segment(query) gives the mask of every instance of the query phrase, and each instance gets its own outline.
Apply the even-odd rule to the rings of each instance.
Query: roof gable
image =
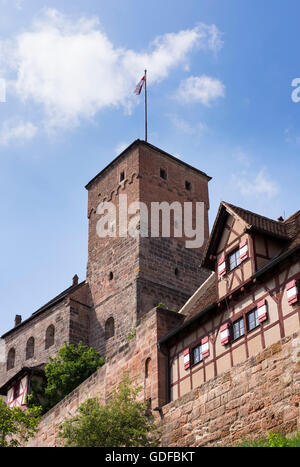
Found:
[[[214,269],[214,259],[217,247],[223,232],[228,215],[231,215],[235,218],[239,219],[245,227],[245,231],[256,231],[276,238],[284,242],[290,242],[292,234],[295,234],[295,230],[300,232],[300,210],[284,222],[274,220],[258,214],[233,205],[229,203],[222,201],[220,205],[212,231],[203,256],[202,266],[212,270]],[[299,225],[295,227],[296,219]]]

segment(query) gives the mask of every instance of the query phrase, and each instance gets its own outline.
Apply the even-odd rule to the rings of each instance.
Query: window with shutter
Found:
[[[241,261],[240,256],[240,250],[238,249],[234,251],[228,256],[228,262],[229,270],[231,271],[236,268],[236,267],[240,265]]]
[[[250,331],[254,329],[260,325],[260,323],[258,317],[258,309],[254,309],[256,310],[253,310],[247,314],[247,327],[248,331]]]
[[[241,262],[247,259],[249,255],[248,242],[249,241],[245,240],[240,243],[239,248],[240,262]]]
[[[225,323],[225,324],[221,326],[220,331],[221,340],[221,344],[224,345],[228,344],[230,339],[230,332],[229,323]]]
[[[209,347],[209,338],[208,336],[204,338],[203,338],[201,342],[202,348],[202,356],[203,358],[207,358],[210,354]]]
[[[244,323],[244,318],[242,317],[234,322],[233,325],[233,340],[235,340],[239,338],[245,334]]]
[[[219,277],[223,277],[226,273],[226,260],[225,256],[222,256],[218,263],[218,271]]]
[[[286,290],[288,302],[291,305],[298,302],[299,300],[299,295],[298,288],[296,280],[293,280],[286,285]]]
[[[268,316],[267,315],[267,303],[265,299],[259,302],[257,306],[258,314],[258,321],[261,323],[267,320]]]
[[[190,368],[190,349],[188,348],[184,350],[184,369],[186,370]]]

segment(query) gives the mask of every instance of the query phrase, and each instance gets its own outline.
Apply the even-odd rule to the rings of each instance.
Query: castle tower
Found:
[[[179,203],[183,208],[185,203],[203,202],[203,234],[205,242],[209,236],[208,218],[209,203],[208,184],[210,179],[207,175],[148,143],[136,140],[112,162],[87,184],[88,196],[89,238],[88,255],[87,280],[89,285],[92,308],[89,343],[100,351],[102,355],[111,356],[123,348],[143,316],[160,302],[165,308],[178,310],[189,298],[207,277],[206,272],[200,266],[203,247],[187,248],[184,234],[179,238],[172,227],[170,237],[162,237],[161,230],[157,236],[119,236],[120,217],[125,216],[124,198],[128,206],[135,202],[144,203],[149,213],[149,232],[151,223],[150,215],[152,203]],[[99,221],[104,215],[100,204],[104,202],[111,203],[116,211],[116,221],[109,221],[106,225],[112,236],[99,236]],[[171,209],[171,225],[174,225],[174,215]],[[193,209],[193,220],[195,226],[195,214]],[[139,229],[145,229],[145,225],[140,225]]]

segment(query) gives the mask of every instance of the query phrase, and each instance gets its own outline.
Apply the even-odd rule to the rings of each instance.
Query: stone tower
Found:
[[[207,175],[148,143],[136,140],[101,172],[87,184],[89,229],[87,280],[89,286],[92,311],[91,315],[89,343],[100,351],[102,355],[111,356],[122,349],[134,331],[140,320],[145,314],[160,303],[170,310],[179,309],[208,276],[200,266],[202,248],[186,248],[186,238],[175,236],[172,228],[170,237],[137,236],[120,237],[118,233],[119,211],[121,195],[126,195],[128,207],[134,202],[144,203],[151,213],[151,203],[155,202],[180,203],[183,207],[186,202],[204,202],[204,241],[209,236],[208,217],[209,204],[208,183],[210,179]],[[115,206],[117,215],[116,222],[106,224],[112,236],[100,237],[96,229],[101,217],[98,206],[103,202],[110,202]]]

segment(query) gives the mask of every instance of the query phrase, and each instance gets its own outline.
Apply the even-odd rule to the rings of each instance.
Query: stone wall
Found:
[[[141,322],[136,331],[136,335],[124,346],[123,351],[108,360],[105,365],[85,381],[68,396],[43,417],[36,437],[30,440],[27,446],[40,447],[52,447],[61,445],[58,435],[59,427],[64,420],[75,415],[80,404],[90,397],[97,397],[104,403],[111,392],[120,382],[124,373],[129,374],[133,384],[143,387],[140,393],[140,400],[148,400],[149,406],[153,409],[164,404],[166,395],[165,367],[166,361],[163,355],[157,351],[157,340],[181,322],[182,317],[176,313],[159,308],[155,308],[149,312]],[[148,370],[146,375],[146,361],[148,365]]]
[[[174,401],[162,407],[161,417],[158,421],[162,429],[161,446],[202,446],[234,444],[246,437],[265,434],[269,431],[282,431],[289,434],[300,430],[300,332],[285,338],[234,368]],[[106,365],[94,374],[66,398],[43,417],[38,434],[26,445],[37,447],[52,447],[61,445],[58,435],[59,427],[64,420],[76,414],[79,405],[89,397],[99,397],[103,402],[112,390],[119,382],[124,372],[129,372],[133,381],[144,388],[140,395],[141,399],[151,399],[152,409],[163,406],[165,394],[165,360],[163,355],[157,351],[157,338],[167,332],[179,318],[176,314],[160,309],[154,309],[148,314],[137,330],[137,334],[121,354],[108,361]],[[147,379],[145,373],[145,363],[151,357],[151,370]]]
[[[300,429],[300,332],[285,338],[257,355],[236,366],[231,370],[204,384],[173,402],[163,407],[162,422],[162,446],[210,446],[235,444],[245,438],[256,437],[269,431],[282,432],[290,434]]]

